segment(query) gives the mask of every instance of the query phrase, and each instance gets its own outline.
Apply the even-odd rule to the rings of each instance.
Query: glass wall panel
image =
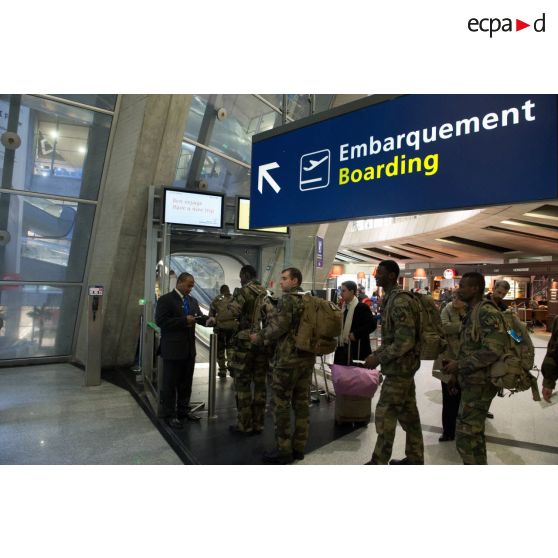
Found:
[[[283,95],[281,94],[261,94],[260,96],[266,99],[267,100],[277,108],[282,110],[283,99]]]
[[[295,120],[302,118],[309,115],[309,103],[307,99],[310,95],[303,95],[299,94],[295,95],[288,95],[288,116]],[[316,94],[315,97],[314,113],[321,112],[329,109],[333,100],[334,94]],[[261,96],[273,104],[278,108],[282,108],[283,100],[283,95],[262,94]]]
[[[178,277],[182,272],[187,272],[193,274],[195,281],[195,286],[192,294],[205,306],[209,306],[211,302],[219,293],[220,286],[225,283],[225,274],[222,266],[216,259],[206,256],[200,256],[172,255],[170,267],[175,271]]]
[[[93,200],[97,199],[109,136],[112,117],[92,111],[30,96],[0,95],[0,134],[9,129],[18,133],[21,139],[21,146],[15,150],[15,158],[7,157],[5,149],[0,146],[0,165],[2,169],[2,188],[10,188],[63,196],[76,197]],[[12,120],[14,125],[8,126]]]
[[[251,157],[251,135],[268,130],[280,124],[282,116],[252,95],[194,95],[191,108],[187,118],[185,136],[201,144],[212,147],[236,159],[246,163],[250,163]],[[220,108],[226,111],[219,114]]]
[[[310,116],[310,95],[304,94],[301,95],[299,94],[288,95],[288,116],[294,120],[298,120]]]
[[[316,94],[315,97],[314,113],[322,112],[330,109],[334,98],[334,94]]]
[[[12,194],[1,194],[0,199],[0,230],[7,230],[11,238],[6,246],[0,247],[0,279],[32,281],[40,280],[44,281],[82,282],[95,210],[94,205]]]
[[[114,111],[116,103],[117,95],[109,94],[51,94],[54,96],[80,103],[99,108],[107,110]]]
[[[0,281],[0,360],[48,356],[56,356],[71,355],[72,341],[81,290],[80,286],[57,286],[45,284],[37,285],[5,285]]]
[[[176,176],[173,186],[191,189],[196,188],[201,180],[207,182],[209,191],[221,193],[231,196],[239,195],[249,196],[250,187],[249,180],[249,169],[243,166],[183,141]]]

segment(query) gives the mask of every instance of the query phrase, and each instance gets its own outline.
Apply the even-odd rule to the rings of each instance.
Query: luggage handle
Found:
[[[349,337],[348,349],[348,353],[347,366],[351,366],[351,357],[350,359],[351,353],[351,347],[352,343]],[[359,338],[357,348],[357,356],[360,356],[360,345],[361,341]],[[365,361],[360,361],[363,362]]]

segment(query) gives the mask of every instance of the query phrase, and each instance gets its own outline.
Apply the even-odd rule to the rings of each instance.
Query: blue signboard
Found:
[[[316,236],[316,262],[315,264],[316,268],[323,268],[324,246],[324,240],[322,237]]]
[[[556,198],[558,193],[557,158],[558,149],[557,95],[408,95],[377,104],[358,105],[349,112],[325,114],[325,120],[313,117],[253,137],[250,223],[255,227],[263,227],[437,211],[551,199]]]

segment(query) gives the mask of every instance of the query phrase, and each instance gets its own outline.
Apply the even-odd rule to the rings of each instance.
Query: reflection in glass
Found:
[[[315,97],[314,112],[316,113],[325,111],[330,109],[333,102],[334,96],[333,94],[316,94]]]
[[[196,189],[200,181],[205,181],[210,192],[224,193],[229,196],[238,195],[248,196],[250,186],[248,169],[223,157],[214,154],[202,148],[196,147],[183,141],[177,168],[176,176],[173,187],[184,187],[191,189]]]
[[[117,95],[113,94],[52,94],[53,96],[91,106],[103,109],[113,111],[116,103]]]
[[[296,120],[306,117],[310,114],[309,99],[310,95],[295,94],[291,94],[287,96],[288,98],[288,115],[291,119]],[[314,97],[314,113],[322,112],[330,109],[334,96],[333,94],[316,94]],[[282,109],[283,101],[283,95],[263,94],[261,96],[278,108]]]
[[[80,287],[58,287],[50,285],[5,285],[0,282],[0,346],[0,359],[14,359],[47,356],[71,355],[73,334],[80,295]]]
[[[282,110],[283,99],[283,95],[281,94],[261,94],[260,96],[264,98],[272,104],[278,109]]]
[[[80,282],[83,276],[95,209],[93,205],[50,199],[25,196],[2,194],[0,198],[0,230],[7,230],[11,238],[7,245],[0,247],[0,279],[23,280],[43,280],[47,281]]]
[[[288,95],[288,105],[287,103],[288,110],[287,114],[294,120],[296,120],[310,116],[311,110],[310,95],[304,94],[294,94]]]
[[[175,271],[177,276],[184,272],[191,273],[195,279],[195,286],[192,294],[203,305],[208,306],[211,302],[219,293],[220,286],[224,284],[225,280],[225,274],[222,266],[216,259],[206,256],[202,256],[172,255],[170,268]]]
[[[30,96],[22,96],[20,106],[16,95],[0,95],[0,134],[8,130],[11,113],[15,124],[9,130],[17,133],[21,139],[21,145],[15,152],[15,160],[11,161],[6,156],[4,148],[0,148],[0,167],[6,167],[7,172],[2,173],[2,188],[21,189],[55,195],[93,199],[97,198],[112,118],[106,115]]]
[[[251,159],[251,135],[273,128],[281,123],[281,116],[267,105],[252,95],[194,95],[191,108],[187,118],[185,136],[200,143],[214,148],[236,159],[249,164]],[[225,110],[218,117],[218,112],[221,108]]]

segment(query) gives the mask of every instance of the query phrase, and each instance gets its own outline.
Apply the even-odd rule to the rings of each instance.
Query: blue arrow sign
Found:
[[[448,210],[557,198],[558,191],[557,164],[557,95],[409,95],[374,105],[371,100],[346,107],[347,112],[331,111],[253,137],[250,224],[255,227],[263,227]]]

